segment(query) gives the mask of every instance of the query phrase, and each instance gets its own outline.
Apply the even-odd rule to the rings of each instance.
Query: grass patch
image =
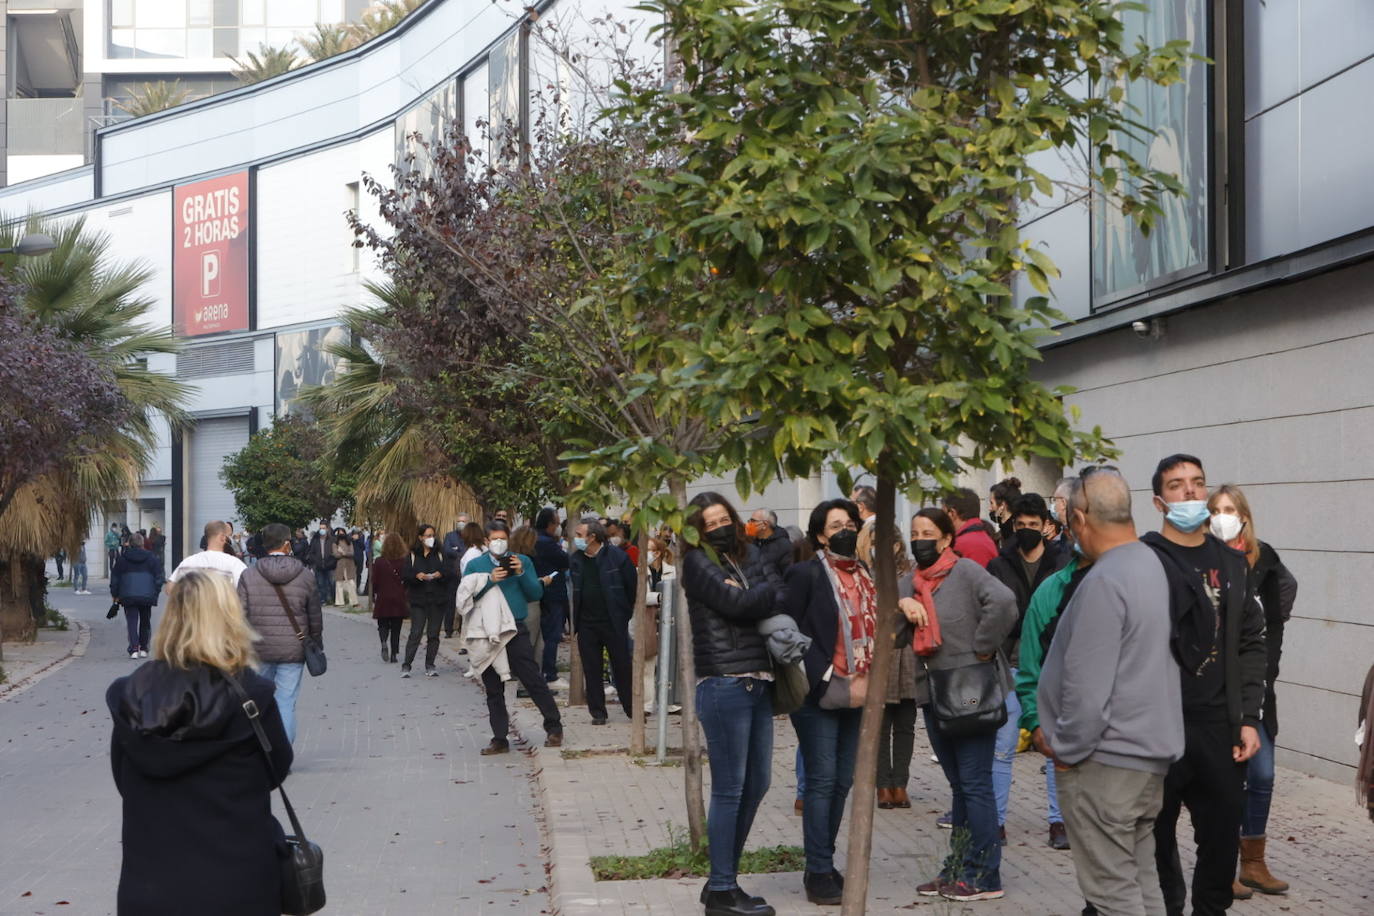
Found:
[[[66,631],[70,629],[70,623],[67,617],[58,611],[50,607],[47,607],[43,627],[59,631]]]
[[[595,856],[589,861],[596,880],[633,880],[659,878],[688,878],[709,876],[710,866],[705,843],[693,850],[686,832],[677,830],[670,824],[668,828],[670,845],[639,856]],[[800,846],[779,846],[744,851],[738,873],[749,874],[802,871],[805,863],[804,851]]]

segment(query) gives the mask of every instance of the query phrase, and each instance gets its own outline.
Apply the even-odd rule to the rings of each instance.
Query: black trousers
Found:
[[[377,618],[377,627],[381,641],[385,646],[389,641],[390,651],[393,656],[399,654],[400,637],[404,619],[400,617]]]
[[[618,691],[620,703],[626,715],[631,717],[633,689],[632,657],[627,634],[610,622],[581,621],[578,626],[577,639],[584,675],[587,708],[594,718],[605,718],[607,714],[602,661],[603,650],[609,655],[613,677]]]
[[[1247,765],[1235,763],[1232,756],[1233,743],[1229,724],[1223,721],[1211,723],[1185,723],[1186,744],[1183,758],[1171,765],[1165,780],[1163,806],[1155,823],[1156,858],[1166,911],[1171,916],[1182,916],[1185,909],[1186,883],[1179,856],[1176,828],[1181,806],[1188,806],[1198,851],[1192,884],[1193,916],[1220,916],[1230,907],[1239,849],[1239,831],[1245,803],[1244,783]]]
[[[411,628],[407,641],[404,665],[410,668],[416,655],[422,634],[427,638],[425,660],[426,668],[434,667],[439,645],[439,632],[443,617],[443,606],[441,602],[427,602],[419,601],[411,598]]]
[[[530,695],[543,716],[545,734],[561,734],[562,726],[560,713],[535,658],[528,630],[523,621],[517,623],[517,633],[505,647],[508,664],[512,675]],[[486,693],[490,724],[494,740],[505,741],[509,732],[509,715],[506,703],[505,683],[491,666],[482,672],[482,680]]]
[[[447,605],[444,610],[443,617],[443,631],[447,636],[452,637],[455,631],[456,617],[456,596],[460,583],[457,578],[451,577],[448,592]]]
[[[889,703],[884,706],[880,742],[877,783],[879,789],[906,789],[910,777],[910,764],[913,757],[917,714],[918,709],[914,699],[904,699],[897,703]]]

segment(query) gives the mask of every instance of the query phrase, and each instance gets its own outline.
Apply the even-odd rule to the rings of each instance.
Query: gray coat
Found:
[[[943,645],[935,655],[918,659],[926,670],[942,670],[968,665],[977,661],[976,656],[998,653],[1003,642],[1015,625],[1018,612],[1014,593],[976,562],[962,557],[950,571],[934,596]],[[1010,673],[1006,670],[1008,690],[1010,688]]]
[[[322,612],[313,572],[293,556],[271,555],[261,559],[242,574],[238,586],[239,597],[250,625],[262,638],[255,646],[261,661],[272,663],[299,663],[304,661],[304,650],[272,584],[280,585],[299,625],[322,643]]]
[[[918,707],[930,702],[926,669],[912,648],[910,640],[905,640],[896,647],[894,663],[889,669],[886,703],[893,704],[905,699],[914,699]],[[898,598],[916,598],[910,571],[898,576]]]

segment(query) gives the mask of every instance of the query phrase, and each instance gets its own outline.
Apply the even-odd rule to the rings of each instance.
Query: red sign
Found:
[[[173,323],[177,333],[187,337],[249,328],[249,231],[250,209],[248,172],[242,172],[177,187],[174,192]]]

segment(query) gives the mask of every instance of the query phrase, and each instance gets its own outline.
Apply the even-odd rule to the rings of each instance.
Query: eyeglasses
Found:
[[[1090,497],[1087,487],[1087,481],[1095,474],[1101,472],[1112,472],[1120,475],[1119,468],[1113,465],[1103,463],[1086,466],[1079,472],[1080,487],[1083,498],[1083,509],[1086,516],[1092,514]],[[1066,508],[1072,504],[1066,501]]]

